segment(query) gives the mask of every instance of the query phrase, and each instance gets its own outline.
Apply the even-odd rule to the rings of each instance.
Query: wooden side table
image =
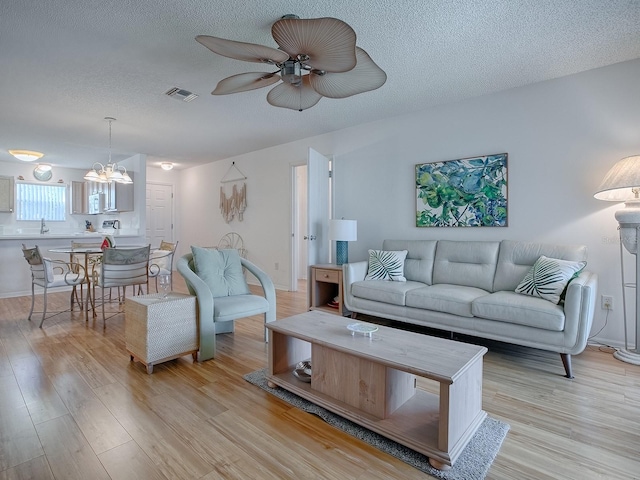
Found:
[[[310,310],[321,310],[343,316],[352,314],[344,307],[343,296],[343,277],[342,266],[333,264],[320,264],[311,266],[311,287]],[[338,304],[337,308],[331,307],[328,304],[338,297]]]
[[[196,362],[199,343],[195,296],[172,292],[166,298],[162,298],[162,294],[141,295],[125,298],[125,332],[126,348],[130,356],[131,361],[137,360],[145,365],[149,374],[153,373],[153,365],[190,354]]]

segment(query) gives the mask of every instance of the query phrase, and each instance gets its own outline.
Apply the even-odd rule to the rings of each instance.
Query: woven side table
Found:
[[[193,355],[193,360],[197,361],[198,341],[198,330],[196,312],[196,297],[173,292],[163,299],[161,294],[142,295],[126,298],[125,303],[125,330],[126,348],[132,361],[137,360],[145,365],[149,374],[153,373],[153,365],[189,354]]]

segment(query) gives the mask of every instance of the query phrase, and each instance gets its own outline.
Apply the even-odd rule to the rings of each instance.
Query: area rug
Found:
[[[339,416],[280,387],[272,388],[268,387],[266,377],[266,370],[262,369],[245,375],[244,379],[298,408],[306,412],[317,415],[329,424],[375,447],[436,478],[447,480],[477,480],[484,479],[509,429],[509,425],[493,418],[487,417],[450,470],[444,471],[435,469],[428,464],[428,457],[395,442]]]

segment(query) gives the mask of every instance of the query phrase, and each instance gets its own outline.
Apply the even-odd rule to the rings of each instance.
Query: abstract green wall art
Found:
[[[502,153],[455,160],[420,164],[416,164],[416,227],[452,227],[471,226],[480,227],[507,226],[507,153]]]

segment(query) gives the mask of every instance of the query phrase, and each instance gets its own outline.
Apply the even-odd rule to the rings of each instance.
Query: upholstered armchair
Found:
[[[234,331],[234,320],[263,313],[265,324],[276,320],[276,297],[273,283],[266,273],[250,261],[240,257],[236,250],[221,250],[192,247],[192,253],[187,254],[178,259],[177,270],[184,278],[190,294],[197,296],[200,341],[198,361],[208,360],[215,356],[216,344],[215,334],[230,333]],[[252,294],[244,278],[242,266],[260,281],[264,296]],[[267,330],[265,325],[265,342],[267,339]]]

